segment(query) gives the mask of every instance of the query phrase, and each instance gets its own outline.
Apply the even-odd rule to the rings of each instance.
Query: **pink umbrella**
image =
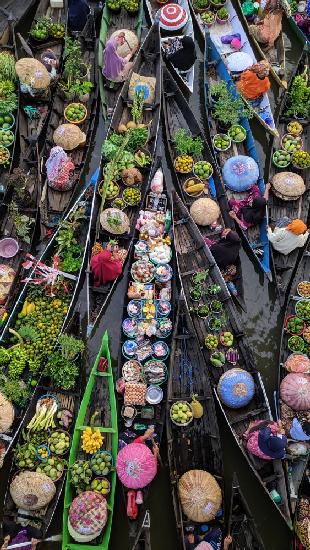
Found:
[[[154,478],[157,471],[157,460],[149,448],[145,444],[137,443],[131,443],[120,450],[117,457],[116,466],[117,473],[120,480],[124,486],[130,489],[141,489],[150,483]]]
[[[280,397],[288,406],[297,411],[306,410],[310,409],[310,377],[308,374],[298,373],[289,373],[282,381],[280,387]]]

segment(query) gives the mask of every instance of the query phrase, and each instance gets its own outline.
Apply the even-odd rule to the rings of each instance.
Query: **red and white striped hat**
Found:
[[[160,27],[165,30],[170,31],[168,30],[175,31],[181,29],[187,22],[189,17],[187,11],[182,7],[177,4],[173,3],[169,3],[160,9]]]

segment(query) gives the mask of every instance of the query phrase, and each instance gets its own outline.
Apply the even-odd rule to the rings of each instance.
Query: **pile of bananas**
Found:
[[[94,428],[88,427],[83,431],[82,438],[82,449],[88,454],[93,454],[98,450],[100,449],[104,441],[104,439],[100,432],[98,428],[92,429]]]
[[[36,307],[34,303],[35,302],[28,302],[26,299],[23,305],[23,307],[19,315],[19,319],[20,318],[24,317],[31,313],[35,311]]]

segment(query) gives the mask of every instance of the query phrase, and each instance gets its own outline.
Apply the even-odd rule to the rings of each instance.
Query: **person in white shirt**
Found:
[[[275,227],[273,231],[269,226],[268,229],[268,237],[274,249],[282,254],[287,255],[295,249],[298,248],[303,247],[306,243],[309,236],[310,229],[307,229],[307,227],[302,220],[298,219],[294,219],[285,227]]]

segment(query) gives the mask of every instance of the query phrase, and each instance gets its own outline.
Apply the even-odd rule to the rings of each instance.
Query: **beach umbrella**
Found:
[[[305,192],[306,188],[303,178],[298,174],[291,172],[279,172],[274,175],[271,181],[272,186],[272,190],[274,194],[283,200],[296,200],[300,198]]]
[[[225,185],[229,189],[236,192],[243,192],[250,189],[256,184],[259,177],[259,169],[257,164],[253,158],[243,155],[239,155],[228,158],[225,163],[222,172]]]
[[[160,9],[160,27],[167,31],[176,31],[181,29],[187,23],[188,19],[188,14],[186,10],[178,4],[173,3],[169,3]]]
[[[181,506],[184,513],[190,520],[201,523],[214,520],[220,508],[222,500],[222,496],[220,486],[211,474],[203,470],[191,470],[183,474],[178,483],[178,488]]]
[[[227,67],[230,72],[241,72],[247,69],[251,66],[253,65],[253,58],[248,54],[244,52],[234,52],[227,57],[226,63]]]
[[[233,368],[224,373],[220,378],[217,389],[221,401],[227,406],[231,408],[240,408],[245,406],[250,402],[254,395],[255,389],[254,380],[251,374],[244,370],[239,368]]]
[[[30,86],[34,89],[47,89],[50,83],[51,78],[45,66],[38,60],[34,58],[22,58],[16,62],[15,66],[16,72],[20,80],[24,83]]]
[[[215,222],[219,218],[220,212],[219,206],[214,200],[207,198],[200,198],[193,202],[190,208],[190,213],[193,219],[197,225],[205,226],[210,225]]]
[[[157,470],[157,459],[146,445],[142,443],[131,443],[120,450],[117,457],[116,466],[117,473],[120,480],[125,487],[132,489],[141,489],[148,485],[155,477]]]
[[[288,373],[282,381],[280,387],[280,396],[283,401],[291,408],[296,411],[308,410],[310,407],[310,378],[308,374],[298,373]]]

